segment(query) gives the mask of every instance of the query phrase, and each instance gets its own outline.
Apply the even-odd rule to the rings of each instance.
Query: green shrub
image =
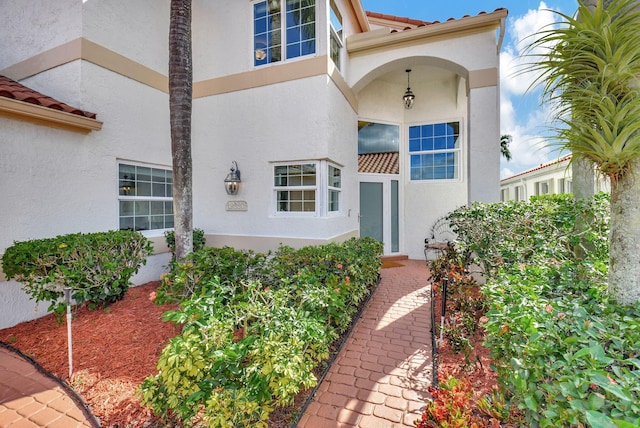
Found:
[[[566,262],[561,264],[551,263],[524,266],[501,271],[496,280],[486,285],[485,292],[492,304],[488,315],[486,346],[490,347],[501,382],[513,393],[531,426],[547,427],[586,424],[593,426],[640,426],[640,307],[621,307],[608,300],[602,270],[585,263]]]
[[[573,260],[578,250],[592,259],[601,259],[608,254],[608,211],[609,198],[608,194],[601,193],[592,198],[576,200],[569,195],[550,195],[532,198],[530,202],[514,202],[489,204],[483,203],[475,203],[470,207],[463,207],[454,211],[448,217],[458,237],[456,244],[459,251],[473,255],[473,262],[480,266],[486,275],[493,275],[499,267],[505,264],[524,263],[553,258],[559,260]],[[585,219],[583,231],[577,231],[576,219]]]
[[[347,329],[359,303],[365,299],[377,282],[380,267],[381,243],[364,238],[343,243],[294,250],[284,246],[273,256],[235,250],[231,248],[201,250],[176,266],[176,271],[165,277],[165,296],[184,296],[178,310],[165,314],[165,320],[183,325],[182,334],[171,341],[159,357],[157,374],[146,379],[141,386],[142,402],[159,415],[174,415],[183,423],[189,425],[200,419],[205,425],[214,427],[266,426],[266,420],[275,407],[289,405],[300,391],[317,385],[314,369],[329,358],[331,345],[341,332]]]
[[[463,251],[469,251],[483,268],[487,281],[482,290],[488,302],[485,345],[489,348],[501,386],[512,394],[510,404],[523,412],[527,427],[577,426],[618,427],[640,427],[640,306],[622,307],[609,300],[606,283],[608,259],[608,195],[601,194],[589,199],[576,201],[567,196],[536,198],[527,203],[475,204],[471,207],[458,209],[451,216],[459,237],[458,247]],[[582,218],[586,228],[575,227]]]
[[[99,303],[110,304],[122,298],[130,285],[130,279],[138,270],[140,265],[146,263],[146,257],[152,253],[152,243],[138,232],[122,230],[96,233],[63,235],[53,238],[16,242],[6,250],[2,258],[3,270],[8,278],[23,283],[26,292],[37,301],[51,301],[49,308],[59,314],[64,313],[65,305],[60,300],[64,295],[64,289],[69,286],[73,291],[73,298],[77,303],[88,302],[94,305]]]
[[[267,255],[249,251],[237,250],[231,247],[216,248],[212,247],[207,247],[189,254],[184,261],[172,264],[172,271],[164,277],[161,285],[157,291],[157,299],[159,303],[182,300],[198,294],[210,284],[215,278],[219,278],[225,283],[236,284],[243,280],[260,278],[265,267]]]
[[[198,228],[194,228],[192,233],[193,245],[193,252],[198,251],[204,248],[206,244],[206,240],[204,230]],[[175,260],[175,234],[174,230],[168,230],[164,232],[164,234],[166,243],[170,250],[172,254],[172,260]]]

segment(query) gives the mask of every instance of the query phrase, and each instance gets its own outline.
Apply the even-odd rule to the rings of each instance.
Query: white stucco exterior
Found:
[[[435,220],[455,208],[475,200],[491,202],[499,199],[499,52],[506,10],[431,25],[401,24],[391,19],[369,19],[358,0],[336,0],[342,19],[344,44],[339,71],[329,57],[329,0],[316,2],[316,54],[261,66],[253,66],[253,2],[193,0],[193,102],[192,131],[194,226],[205,230],[208,244],[266,251],[282,244],[297,246],[343,240],[360,234],[359,182],[366,178],[358,173],[358,120],[397,125],[400,130],[400,174],[383,180],[398,180],[399,248],[392,253],[422,259],[424,238]],[[169,0],[56,1],[40,0],[0,0],[0,43],[7,47],[0,56],[0,74],[81,110],[95,112],[102,125],[91,130],[53,126],[41,120],[0,111],[0,144],[4,150],[0,160],[0,255],[15,241],[50,237],[70,233],[119,229],[118,163],[171,169],[168,85]],[[420,181],[409,179],[408,126],[449,121],[460,122],[461,148],[458,180]],[[326,184],[318,183],[316,212],[299,214],[277,211],[274,165],[309,162],[337,166],[341,173],[339,211],[327,213]],[[11,315],[0,316],[0,329],[39,315],[14,282],[6,281],[0,269],[0,306],[11,309]],[[133,281],[139,284],[158,278],[169,258],[161,229],[142,232],[154,240],[156,252]],[[243,174],[239,194],[227,195],[222,183],[234,160]],[[413,110],[404,110],[401,97],[406,87],[406,68],[412,68],[411,86],[417,98]]]
[[[571,156],[566,156],[503,179],[500,181],[501,201],[526,201],[533,196],[552,194],[573,193],[572,178],[572,167],[570,163]],[[610,192],[610,186],[609,181],[601,176],[595,175],[594,186],[593,192]]]

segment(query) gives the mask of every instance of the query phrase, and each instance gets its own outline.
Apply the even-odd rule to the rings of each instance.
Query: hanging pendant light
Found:
[[[404,105],[405,109],[411,109],[413,106],[415,98],[415,96],[411,90],[410,87],[410,83],[409,79],[410,73],[412,70],[410,69],[406,69],[407,75],[407,90],[404,95],[403,98]]]

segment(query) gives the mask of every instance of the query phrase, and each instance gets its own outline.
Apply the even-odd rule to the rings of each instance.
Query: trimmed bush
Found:
[[[130,279],[146,261],[146,257],[152,253],[152,246],[150,241],[138,232],[121,230],[86,234],[79,233],[58,236],[54,238],[17,242],[6,250],[2,258],[3,270],[9,279],[14,279],[23,284],[26,292],[37,301],[50,301],[49,309],[61,315],[65,309],[65,304],[59,300],[63,298],[65,288],[70,287],[73,291],[72,296],[77,303],[88,302],[93,305],[101,303],[110,304],[122,298],[130,285]]]
[[[157,374],[146,379],[141,386],[142,403],[151,407],[156,414],[165,416],[174,415],[186,426],[196,423],[217,427],[266,426],[266,421],[275,407],[289,405],[300,391],[317,385],[314,370],[329,358],[331,346],[339,334],[347,330],[359,306],[377,283],[381,262],[382,244],[369,238],[351,239],[344,243],[305,248],[298,250],[283,246],[273,255],[256,254],[227,248],[217,249],[207,248],[191,255],[163,280],[163,299],[183,297],[179,309],[165,314],[165,320],[183,325],[182,335],[172,339],[159,358]]]

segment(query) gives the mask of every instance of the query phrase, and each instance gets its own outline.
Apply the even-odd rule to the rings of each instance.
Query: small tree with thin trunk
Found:
[[[171,136],[171,143],[173,166],[173,196],[175,240],[175,255],[177,260],[181,260],[192,251],[193,245],[192,232],[193,228],[191,132],[192,96],[192,52],[191,29],[191,0],[171,0],[170,30],[169,37],[169,93]]]

